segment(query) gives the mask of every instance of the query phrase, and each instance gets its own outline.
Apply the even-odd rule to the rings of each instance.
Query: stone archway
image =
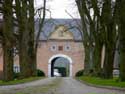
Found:
[[[49,59],[48,64],[48,77],[51,77],[51,72],[52,70],[51,69],[52,65],[51,64],[53,59],[60,57],[66,58],[69,62],[69,76],[72,77],[72,63],[73,63],[71,58],[69,56],[62,54],[58,54],[54,55]]]

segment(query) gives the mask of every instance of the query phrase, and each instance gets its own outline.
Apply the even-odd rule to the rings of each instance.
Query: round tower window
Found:
[[[56,51],[57,48],[56,45],[52,45],[51,47],[51,51]]]
[[[70,51],[71,49],[70,45],[66,45],[65,47],[65,51]]]

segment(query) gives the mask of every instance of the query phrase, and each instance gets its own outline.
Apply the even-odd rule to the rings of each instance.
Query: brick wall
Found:
[[[58,54],[62,54],[67,56],[71,58],[73,62],[72,65],[72,75],[75,76],[76,72],[82,69],[83,69],[84,65],[84,50],[81,42],[67,41],[44,41],[45,42],[41,42],[39,45],[39,47],[37,57],[37,67],[45,72],[46,76],[48,76],[48,67],[49,59],[53,56]],[[65,48],[67,45],[70,46],[70,50],[67,51]],[[58,50],[59,45],[60,46],[63,46],[63,50]],[[56,47],[56,50],[53,50],[51,49],[53,45],[54,46]]]
[[[0,50],[0,79],[4,78],[3,77],[3,52],[1,48]]]
[[[51,41],[43,41],[39,43],[39,46],[37,54],[37,68],[43,70],[47,77],[48,75],[48,67],[49,59],[53,56],[58,54],[62,54],[67,56],[71,58],[73,62],[72,63],[72,75],[75,76],[76,72],[82,69],[83,69],[84,65],[84,50],[81,42],[67,41],[53,41],[49,40]],[[2,78],[3,70],[3,58],[1,54],[0,61],[0,79]],[[17,55],[14,60],[15,60],[15,65],[18,65],[19,63],[19,58]],[[59,51],[58,48],[60,45],[61,47],[62,45],[63,49]],[[56,46],[56,50],[52,50],[52,46],[56,45],[54,46]],[[66,46],[69,46],[70,48],[70,50],[66,50]]]

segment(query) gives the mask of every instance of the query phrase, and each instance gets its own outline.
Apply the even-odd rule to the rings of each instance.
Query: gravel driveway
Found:
[[[68,77],[66,78],[48,78],[32,82],[24,84],[17,85],[7,86],[0,86],[0,94],[125,94],[125,92],[116,90],[111,90],[107,89],[99,88],[88,86],[72,78],[68,78]]]
[[[125,94],[125,90],[123,93],[123,91],[113,90],[98,88],[97,88],[85,85],[83,83],[79,83],[81,82],[74,80],[76,79],[68,78],[63,78],[63,79],[59,88],[58,89],[56,94]]]

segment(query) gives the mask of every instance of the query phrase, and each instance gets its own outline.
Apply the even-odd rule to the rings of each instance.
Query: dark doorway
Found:
[[[66,58],[62,57],[57,57],[53,59],[51,63],[51,77],[60,76],[61,77],[65,77],[69,76],[69,62]]]

